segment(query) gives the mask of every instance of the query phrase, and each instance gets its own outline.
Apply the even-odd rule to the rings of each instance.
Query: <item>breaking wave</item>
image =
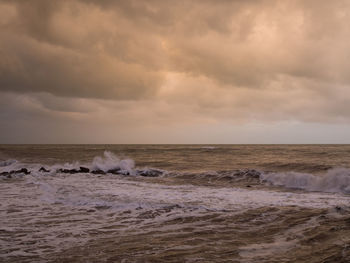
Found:
[[[308,191],[333,192],[343,193],[350,194],[350,169],[344,168],[335,168],[328,170],[324,175],[316,175],[305,173],[292,172],[280,173],[263,173],[260,175],[260,179],[262,182],[266,182],[272,185],[285,187],[288,188],[300,189]]]
[[[27,164],[19,162],[15,160],[9,160],[0,162],[0,178],[12,178],[21,177],[28,174],[37,175],[45,174],[49,175],[53,175],[57,173],[75,174],[78,173],[107,174],[131,175],[134,176],[138,175],[148,177],[153,177],[160,176],[166,172],[163,170],[147,167],[140,169],[136,169],[134,160],[130,159],[121,159],[119,158],[111,152],[105,151],[102,156],[95,156],[91,163],[83,164],[78,162],[52,165],[34,164]]]
[[[111,152],[107,151],[104,152],[104,157],[102,157],[98,156],[93,159],[91,167],[92,170],[100,170],[106,172],[117,169],[122,171],[126,171],[130,173],[130,174],[134,174],[135,164],[134,160],[130,159],[120,159]]]
[[[33,175],[53,175],[61,173],[70,174],[84,173],[97,174],[108,174],[151,177],[165,176],[187,181],[190,183],[205,183],[238,186],[253,187],[256,185],[269,185],[301,190],[350,194],[350,168],[335,168],[327,170],[324,174],[316,175],[310,173],[290,172],[265,172],[253,169],[204,172],[198,173],[190,173],[174,171],[169,171],[153,168],[145,167],[137,168],[133,159],[120,159],[110,151],[105,151],[102,156],[97,156],[89,163],[82,163],[77,162],[51,165],[33,164],[25,164],[15,160],[6,160],[0,162],[0,179],[6,179],[20,177],[30,174]]]

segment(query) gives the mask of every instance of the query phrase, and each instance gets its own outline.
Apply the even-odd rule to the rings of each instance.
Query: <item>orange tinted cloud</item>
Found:
[[[349,118],[350,51],[347,45],[350,39],[350,2],[345,0],[329,1],[276,0],[192,1],[151,0],[147,1],[78,0],[48,1],[41,0],[15,1],[2,0],[0,6],[0,92],[15,102],[21,96],[26,98],[28,108],[19,111],[48,118],[69,118],[85,120],[88,124],[97,119],[108,122],[103,116],[107,114],[131,129],[137,124],[148,125],[161,125],[179,123],[207,123],[230,122],[236,123],[281,121],[322,122],[346,122]]]

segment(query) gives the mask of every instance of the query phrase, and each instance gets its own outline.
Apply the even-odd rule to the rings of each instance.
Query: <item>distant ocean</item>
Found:
[[[0,262],[350,262],[350,145],[0,145]]]

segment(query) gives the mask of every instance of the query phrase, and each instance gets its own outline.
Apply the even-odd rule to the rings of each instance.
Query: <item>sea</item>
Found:
[[[350,262],[350,145],[119,145],[0,145],[0,262],[260,262]]]

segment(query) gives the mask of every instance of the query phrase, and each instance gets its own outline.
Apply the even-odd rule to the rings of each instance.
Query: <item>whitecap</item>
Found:
[[[267,182],[273,185],[278,186],[282,186],[288,188],[301,189],[309,191],[332,192],[350,194],[350,169],[346,168],[337,168],[328,170],[326,174],[320,175],[315,175],[307,173],[290,172],[278,173],[264,173],[260,175],[260,180],[263,182]]]

